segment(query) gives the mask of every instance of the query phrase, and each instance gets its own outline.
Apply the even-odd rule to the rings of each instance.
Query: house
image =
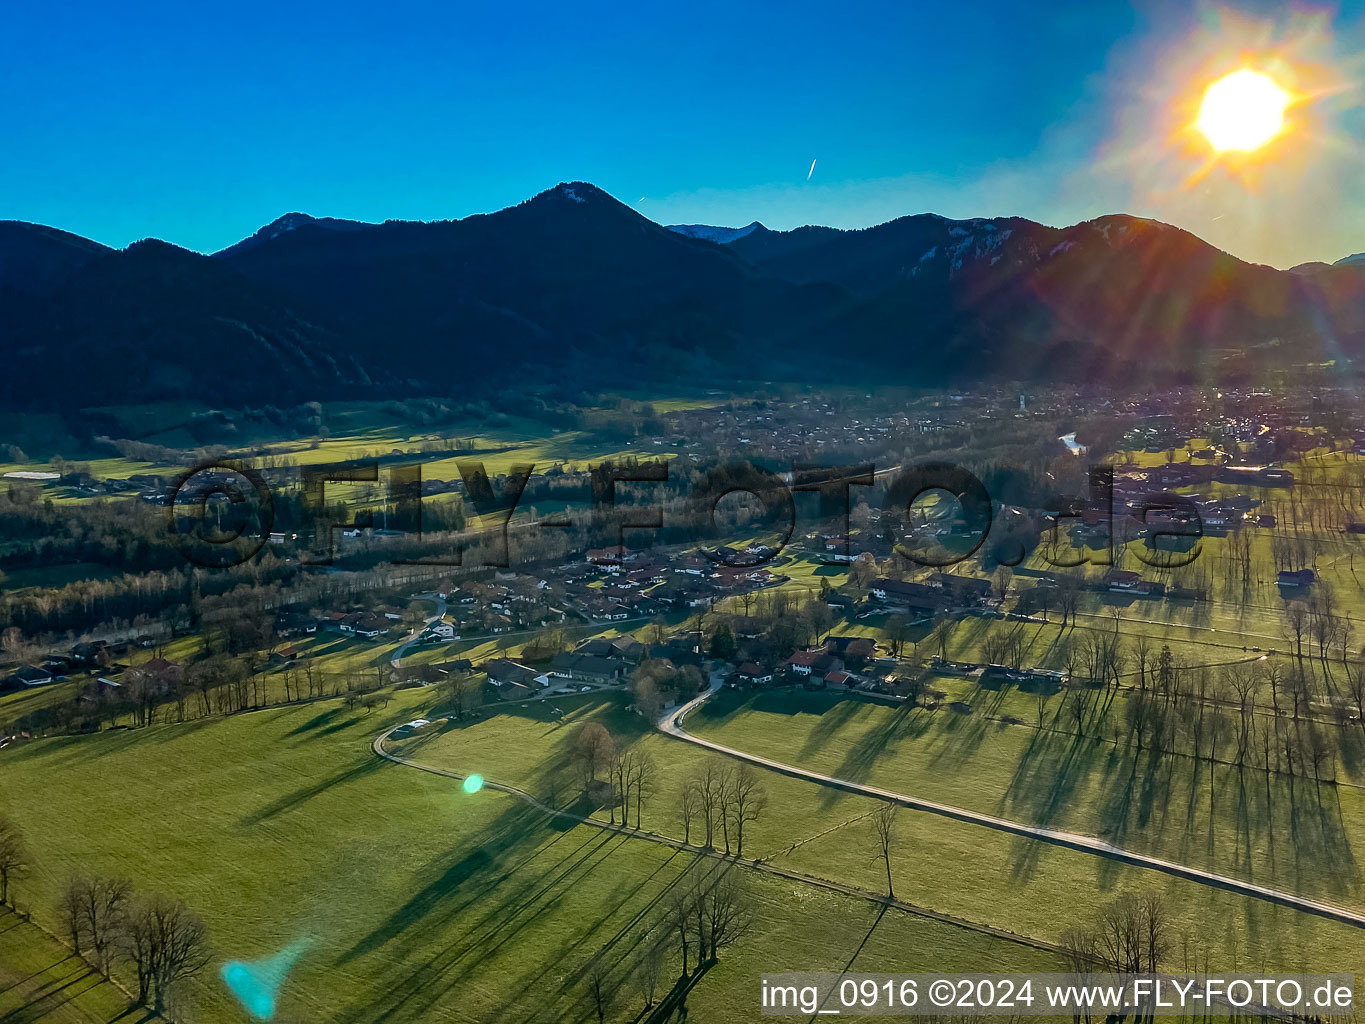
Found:
[[[920,584],[883,578],[874,581],[869,588],[870,595],[876,600],[890,607],[896,607],[926,615],[931,614],[944,605],[945,594],[942,589]]]
[[[122,684],[115,680],[101,676],[85,686],[80,699],[89,702],[96,702],[108,698],[117,698],[122,689]]]
[[[63,679],[75,666],[75,660],[69,656],[59,655],[51,655],[44,660],[42,667],[52,673],[54,679]]]
[[[560,678],[594,684],[608,684],[620,681],[626,674],[625,664],[617,660],[576,653],[561,653],[554,658],[551,664],[550,674]]]
[[[107,642],[103,640],[94,640],[76,643],[71,650],[71,655],[77,662],[88,665],[96,663],[99,659],[101,651],[107,646]]]
[[[621,566],[623,562],[631,560],[633,557],[624,546],[615,546],[604,548],[587,550],[586,561],[596,565],[609,568]]]
[[[532,686],[519,682],[509,681],[501,684],[494,684],[497,688],[496,692],[499,699],[507,701],[528,699],[539,695],[537,690]]]
[[[460,639],[453,625],[444,621],[430,623],[423,632],[422,637],[441,642],[449,642]]]
[[[646,646],[627,634],[616,637],[593,637],[578,645],[573,653],[606,659],[619,659],[635,664],[644,658]]]
[[[758,686],[770,685],[773,681],[775,675],[771,670],[760,666],[756,662],[747,661],[738,665],[736,681],[741,685]]]
[[[31,666],[22,666],[5,679],[0,685],[0,689],[17,689],[44,685],[54,681],[54,676],[48,669]]]
[[[302,634],[316,634],[318,624],[316,620],[302,611],[288,610],[280,613],[276,618],[276,632],[283,636]]]
[[[813,667],[818,659],[825,656],[823,652],[819,650],[796,651],[788,660],[787,665],[790,671],[796,675],[808,678],[812,675]]]
[[[184,668],[180,665],[162,658],[154,658],[138,667],[143,673],[162,689],[167,689],[183,680],[184,674]]]
[[[380,616],[364,613],[353,613],[343,617],[337,624],[337,629],[343,633],[369,639],[376,638],[389,630],[390,625],[389,621]]]
[[[1104,578],[1104,582],[1109,590],[1117,592],[1138,592],[1144,583],[1139,573],[1131,571],[1118,569],[1109,569]]]
[[[1316,574],[1311,568],[1291,571],[1280,571],[1277,575],[1277,585],[1284,587],[1306,587],[1312,585],[1316,579]]]
[[[538,675],[533,669],[505,658],[498,658],[485,663],[480,667],[487,675],[489,683],[495,687],[514,686],[530,687],[538,685],[548,685],[548,680],[543,676]]]
[[[954,599],[966,603],[984,603],[992,597],[993,586],[990,580],[975,577],[935,572],[930,578],[930,584],[942,589]]]
[[[603,598],[586,599],[582,603],[583,612],[590,618],[599,621],[620,621],[629,618],[629,610],[623,606]]]
[[[870,638],[850,636],[831,636],[826,638],[825,645],[826,651],[849,662],[865,662],[875,656],[876,642]]]

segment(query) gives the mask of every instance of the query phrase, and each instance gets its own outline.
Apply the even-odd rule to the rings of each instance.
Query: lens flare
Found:
[[[1225,76],[1209,86],[1201,104],[1197,125],[1214,148],[1220,152],[1232,151],[1249,152],[1260,148],[1278,135],[1284,127],[1284,114],[1290,96],[1267,75],[1246,67]]]
[[[276,1012],[279,991],[289,971],[308,946],[308,940],[298,940],[273,956],[255,961],[232,960],[224,964],[220,971],[224,984],[252,1018],[262,1021],[272,1020]]]
[[[462,784],[462,788],[465,793],[470,794],[479,792],[484,787],[484,781],[482,776],[477,774],[473,774],[466,777]]]

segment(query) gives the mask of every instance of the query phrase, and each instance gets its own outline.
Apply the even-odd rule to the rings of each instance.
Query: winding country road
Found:
[[[1027,824],[959,807],[939,803],[834,777],[770,759],[695,736],[685,731],[681,724],[687,714],[702,704],[720,688],[721,680],[713,674],[710,687],[692,701],[666,712],[657,727],[667,735],[783,774],[854,794],[890,801],[908,808],[999,831],[1159,871],[1199,883],[1227,890],[1365,929],[1365,914],[1291,893],[1124,849],[1091,836]]]
[[[1092,836],[1028,824],[830,776],[697,737],[682,728],[683,719],[722,687],[722,678],[713,671],[709,688],[687,703],[665,712],[656,727],[668,736],[795,778],[851,793],[894,802],[900,806],[1114,860],[1164,873],[1365,929],[1365,913],[1228,876],[1124,849]],[[694,852],[713,852],[658,835],[613,825],[548,806],[522,790],[487,780],[484,786],[522,799],[545,813]],[[398,725],[375,737],[372,750],[381,758],[427,772],[462,781],[463,774],[432,767],[388,752],[383,745]],[[879,898],[862,890],[755,860],[752,865],[769,872],[868,898]],[[905,909],[969,927],[995,932],[993,928],[896,901],[896,905]],[[395,652],[392,663],[398,668],[401,656],[419,635],[416,630],[412,638]],[[999,932],[1002,937],[1039,944],[1012,933]]]

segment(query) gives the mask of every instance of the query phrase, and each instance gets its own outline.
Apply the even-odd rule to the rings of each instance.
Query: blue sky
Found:
[[[92,4],[12,4],[0,16],[0,93],[7,158],[0,161],[0,216],[55,225],[117,246],[151,235],[206,252],[225,246],[286,211],[362,219],[459,217],[512,204],[561,180],[588,179],[660,222],[866,225],[926,209],[954,216],[1018,214],[1061,224],[1120,209],[1172,220],[1245,257],[1281,265],[1365,250],[1365,196],[1347,168],[1360,166],[1361,121],[1351,102],[1333,98],[1330,153],[1282,180],[1257,182],[1252,198],[1168,187],[1184,170],[1141,144],[1163,114],[1146,109],[1190,84],[1175,81],[1231,18],[1262,27],[1273,44],[1298,31],[1281,3],[1221,12],[1184,3],[831,3],[735,4],[289,4]],[[1365,51],[1358,2],[1320,19],[1313,53],[1354,83],[1351,55]]]

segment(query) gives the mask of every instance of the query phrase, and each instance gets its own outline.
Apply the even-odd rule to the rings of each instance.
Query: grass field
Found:
[[[468,797],[450,780],[382,762],[367,747],[383,725],[411,717],[429,694],[406,691],[387,713],[347,712],[336,702],[235,716],[230,719],[38,742],[0,754],[6,784],[0,805],[26,827],[36,866],[18,885],[19,900],[51,924],[53,900],[71,870],[126,874],[141,891],[162,891],[184,899],[208,921],[218,964],[227,958],[263,958],[301,940],[307,948],[281,993],[280,1018],[343,1021],[585,1020],[591,1015],[581,983],[586,966],[600,959],[623,989],[613,1019],[632,1019],[639,1008],[622,981],[655,921],[655,903],[688,867],[692,856],[644,841],[554,823],[515,799],[489,791]],[[894,912],[879,916],[874,904],[781,879],[755,878],[759,922],[753,937],[721,959],[688,999],[699,1020],[750,1020],[754,982],[761,969],[814,968],[871,956],[887,969],[992,963],[1004,969],[1047,969],[1051,955],[969,930]],[[199,1023],[243,1019],[212,971],[193,984],[190,1018]]]
[[[137,1024],[161,1019],[147,1011],[129,1009],[130,999],[117,986],[103,978],[58,941],[34,924],[23,920],[11,910],[0,908],[0,1020],[10,1024],[112,1024],[117,1020]]]
[[[1155,761],[1088,738],[1077,740],[1064,721],[1041,730],[945,709],[934,711],[801,691],[746,695],[723,693],[689,719],[689,729],[708,738],[825,773],[1024,822],[1096,835],[1126,848],[1355,907],[1365,906],[1365,892],[1351,837],[1365,834],[1365,792],[1356,786],[1317,784],[1311,779],[1294,778],[1170,756]],[[993,694],[985,690],[977,695],[980,709]]]
[[[1282,964],[1358,962],[1365,949],[1363,931],[1150,871],[926,814],[905,812],[895,863],[898,897],[937,911],[1045,941],[1054,941],[1065,927],[1118,893],[1152,888],[1167,893],[1180,925],[1224,958],[1255,956],[1257,962]],[[643,720],[625,709],[625,696],[595,694],[497,709],[494,718],[424,731],[394,745],[395,752],[450,770],[477,773],[524,788],[553,803],[568,800],[577,789],[568,761],[574,728],[591,718],[602,722],[619,741],[644,744],[660,766],[661,790],[643,816],[645,828],[682,838],[676,795],[681,782],[708,754],[700,748],[646,731]],[[885,882],[866,816],[875,802],[765,771],[769,808],[746,836],[745,853],[824,878],[879,890]],[[740,711],[724,703],[689,716],[689,728],[778,759],[797,760],[801,739],[769,714]],[[838,742],[855,757],[867,753],[856,743],[861,729],[851,725]],[[939,746],[936,772],[945,777],[956,773],[950,752]],[[969,797],[976,782],[964,773],[949,791]],[[1209,920],[1237,925],[1237,937],[1220,928],[1210,934]],[[891,761],[904,759],[906,745],[887,751]],[[714,728],[717,722],[735,722],[731,731]],[[905,777],[875,777],[883,786]],[[884,710],[849,700],[849,707]],[[828,719],[830,729],[843,718],[836,713]]]

